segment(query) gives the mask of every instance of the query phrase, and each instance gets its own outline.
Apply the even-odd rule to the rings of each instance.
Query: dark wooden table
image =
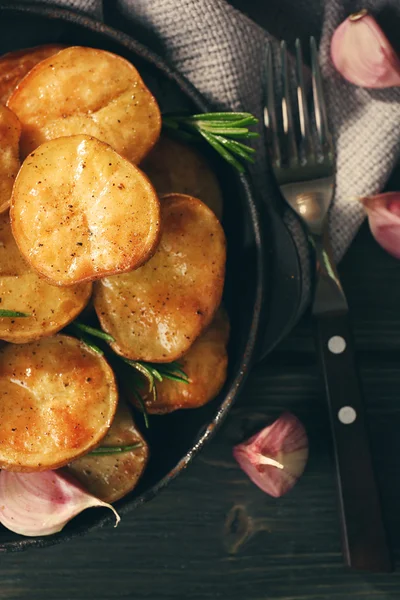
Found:
[[[255,368],[241,396],[222,429],[188,469],[159,496],[136,512],[124,517],[118,529],[101,530],[65,545],[19,554],[0,556],[0,600],[184,600],[398,600],[400,596],[400,572],[382,576],[351,572],[342,567],[331,438],[326,407],[317,368],[309,321],[306,316],[292,333],[269,358]],[[387,255],[377,246],[364,225],[341,265],[340,271],[352,311],[356,341],[372,437],[374,453],[392,551],[398,563],[400,558],[400,263]],[[305,474],[291,493],[280,499],[269,498],[250,482],[232,458],[232,446],[242,434],[289,409],[299,416],[306,426],[310,441],[310,458]],[[259,11],[260,23],[268,12]],[[394,186],[400,188],[400,176]]]
[[[188,469],[159,496],[136,512],[124,517],[118,529],[101,530],[65,545],[14,555],[2,555],[0,565],[0,600],[123,600],[218,600],[387,600],[400,598],[400,572],[381,576],[350,572],[342,566],[331,439],[324,397],[319,379],[309,324],[306,318],[267,360],[255,368],[242,395],[222,429]],[[384,253],[372,240],[367,227],[363,227],[343,262],[340,270],[353,314],[354,326],[372,435],[375,460],[383,497],[385,515],[395,558],[400,559],[400,263]],[[280,499],[270,498],[251,483],[233,460],[231,449],[241,432],[278,415],[287,408],[302,419],[309,433],[311,454],[306,472],[292,492]]]

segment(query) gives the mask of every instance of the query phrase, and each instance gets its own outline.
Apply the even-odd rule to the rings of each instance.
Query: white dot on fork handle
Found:
[[[349,424],[353,423],[356,419],[357,415],[356,411],[351,407],[349,406],[343,406],[338,412],[338,417],[341,422],[342,423],[346,425]]]
[[[332,336],[328,341],[328,348],[331,353],[335,354],[339,354],[343,353],[346,347],[346,342],[344,338],[340,336]]]

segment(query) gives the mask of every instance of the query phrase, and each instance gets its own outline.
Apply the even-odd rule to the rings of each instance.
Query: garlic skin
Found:
[[[242,469],[257,486],[272,497],[280,497],[289,491],[295,484],[303,472],[308,458],[308,439],[303,425],[293,414],[286,412],[279,417],[273,424],[263,429],[248,440],[234,447],[233,454]]]
[[[368,88],[384,88],[396,86],[400,86],[400,60],[384,33],[375,20],[364,8],[363,10],[350,16],[338,26],[333,35],[331,42],[331,58],[336,69],[345,79],[358,86]]]
[[[61,531],[70,520],[87,508],[94,507],[107,507],[114,512],[117,525],[120,520],[119,515],[111,505],[101,501],[88,493],[70,477],[55,471],[47,471],[31,473],[8,472],[3,470],[0,474],[0,523],[9,530],[25,536],[45,536]]]
[[[366,197],[360,199],[366,210],[371,232],[376,241],[380,244],[383,249],[396,258],[400,258],[400,192],[388,192],[379,195]]]

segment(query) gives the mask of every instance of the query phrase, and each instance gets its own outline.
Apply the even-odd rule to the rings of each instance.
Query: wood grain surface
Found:
[[[117,529],[108,528],[61,546],[14,555],[2,555],[0,559],[0,600],[89,600],[135,599],[140,600],[350,600],[397,600],[400,596],[400,573],[382,576],[351,572],[342,566],[331,441],[327,412],[311,340],[308,319],[304,319],[268,360],[255,367],[244,391],[222,429],[188,469],[159,496],[136,512],[126,515]],[[400,345],[400,262],[389,258],[372,240],[367,227],[363,227],[343,262],[340,270],[351,307],[379,482],[381,487],[385,517],[395,558],[400,559]],[[291,493],[280,499],[269,498],[252,484],[233,461],[231,446],[286,409],[291,410],[303,420],[309,434],[311,455],[305,474]]]

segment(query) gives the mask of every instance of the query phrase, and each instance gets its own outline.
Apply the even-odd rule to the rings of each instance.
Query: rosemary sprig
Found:
[[[179,363],[175,362],[167,363],[152,363],[140,361],[134,361],[123,358],[122,360],[134,368],[148,380],[149,384],[149,391],[152,392],[155,385],[155,379],[162,383],[164,378],[179,382],[188,384],[189,380],[186,374],[180,367]]]
[[[31,315],[23,312],[10,310],[0,309],[0,317],[17,317],[21,318],[30,317]]]
[[[142,375],[146,378],[149,384],[149,392],[152,392],[155,384],[154,380],[154,376],[153,371],[149,369],[142,363],[138,361],[134,361],[121,357],[124,362],[132,367]]]
[[[89,453],[92,455],[109,455],[127,452],[138,448],[142,447],[142,442],[138,442],[132,445],[118,446],[113,446],[107,447],[103,446],[96,448]]]
[[[146,363],[147,367],[152,369],[155,374],[156,371],[160,379],[158,380],[169,379],[178,382],[188,384],[189,380],[185,372],[181,368],[179,364],[180,363],[173,362],[169,363],[164,363],[160,364]]]
[[[175,361],[168,363],[153,363],[141,361],[133,361],[114,354],[115,357],[129,365],[148,382],[148,392],[153,395],[153,400],[157,401],[157,391],[155,383],[157,381],[161,382],[165,379],[187,384],[190,383],[189,379],[179,363]],[[85,344],[94,351],[100,355],[104,355],[104,351],[93,342],[91,337],[95,337],[107,342],[113,342],[114,338],[102,330],[97,328],[86,325],[78,321],[75,321],[68,326],[69,330]],[[142,387],[143,381],[138,379],[132,388],[132,392],[140,407],[144,420],[146,429],[149,429],[149,421],[144,400],[140,392],[140,387]]]
[[[163,127],[186,141],[195,141],[201,138],[208,142],[227,162],[241,173],[245,171],[243,162],[254,162],[254,156],[255,150],[247,145],[237,141],[238,138],[249,140],[258,137],[258,133],[249,130],[249,126],[257,125],[258,121],[252,114],[243,112],[216,112],[210,113],[187,115],[180,115],[168,114],[163,116]]]
[[[68,326],[68,328],[72,334],[79,338],[81,341],[95,352],[101,356],[104,356],[104,351],[96,344],[92,341],[91,336],[108,342],[113,342],[114,338],[102,330],[94,327],[89,326],[76,320]]]
[[[155,384],[155,380],[161,382],[165,379],[169,379],[175,381],[188,384],[189,380],[186,374],[177,362],[165,363],[151,363],[139,361],[133,361],[128,359],[122,358],[124,362],[132,367],[148,381],[149,388],[149,392],[153,397],[153,401],[156,402],[157,398],[157,389]],[[149,421],[145,403],[139,390],[140,386],[138,382],[137,388],[133,387],[132,391],[141,409],[143,416],[146,428],[149,429]]]

